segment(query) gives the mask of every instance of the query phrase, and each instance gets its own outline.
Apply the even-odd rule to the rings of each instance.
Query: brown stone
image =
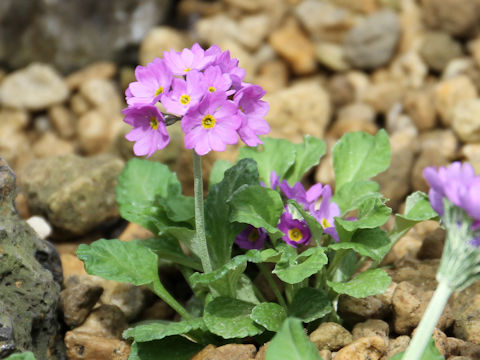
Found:
[[[107,115],[98,110],[91,110],[80,117],[77,124],[77,131],[79,142],[81,149],[85,154],[90,155],[98,154],[106,151],[106,150],[110,145],[112,138],[112,132],[111,121]]]
[[[73,331],[68,331],[65,336],[65,343],[67,350],[67,359],[72,360],[127,360],[130,352],[130,345],[125,341],[109,338],[104,338],[75,330]]]
[[[260,66],[258,75],[257,75],[255,83],[261,86],[267,93],[271,93],[282,89],[286,87],[288,80],[288,74],[289,76],[287,65],[283,61],[277,60],[272,60],[267,62]]]
[[[34,144],[32,148],[34,156],[40,158],[59,156],[69,154],[73,154],[75,151],[74,145],[71,142],[61,139],[51,132],[45,132]]]
[[[387,349],[387,345],[384,339],[380,336],[370,336],[361,338],[354,341],[350,344],[338,351],[335,357],[335,360],[379,360]]]
[[[427,89],[422,89],[420,90],[414,90],[406,92],[403,102],[406,112],[411,118],[414,124],[419,131],[422,131],[434,128],[436,124],[436,114],[433,102],[433,94]]]
[[[254,360],[256,353],[256,346],[249,344],[228,344],[216,348],[215,346],[209,345],[200,352],[195,355],[191,360],[222,360],[226,359],[233,360]]]
[[[398,337],[394,339],[390,339],[385,353],[381,360],[389,360],[395,355],[406,350],[410,341],[410,337],[405,335]]]
[[[134,223],[129,223],[118,239],[124,241],[130,241],[136,239],[146,239],[154,237],[154,234],[150,231],[139,225]]]
[[[424,239],[421,247],[418,254],[418,259],[437,259],[441,258],[445,241],[445,230],[439,227],[437,229],[427,235]]]
[[[269,38],[269,42],[270,44],[280,56],[284,57],[291,66],[294,73],[298,75],[304,75],[314,73],[316,66],[315,49],[312,42],[301,29],[297,22],[293,18],[289,18],[282,27],[273,31]]]
[[[87,282],[79,282],[69,287],[65,288],[60,295],[60,305],[62,309],[65,323],[69,326],[79,326],[86,318],[95,304],[98,300],[103,292],[103,288],[97,285]]]

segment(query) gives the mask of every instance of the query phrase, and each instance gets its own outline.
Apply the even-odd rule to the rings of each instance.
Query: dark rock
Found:
[[[152,27],[162,22],[168,14],[171,0],[146,0],[142,1],[130,0],[105,1],[89,0],[64,1],[60,0],[32,0],[28,1],[2,0],[0,4],[0,58],[13,68],[21,67],[33,61],[39,61],[51,63],[61,70],[67,72],[97,60],[117,60],[122,52],[129,46],[138,44]]]
[[[24,170],[22,178],[25,192],[30,210],[35,214],[41,214],[56,228],[75,235],[81,235],[111,219],[118,217],[116,205],[114,188],[116,183],[116,179],[123,167],[123,161],[110,155],[102,155],[86,158],[74,155],[38,159],[28,165]]]
[[[363,69],[373,69],[387,64],[394,54],[400,35],[400,23],[396,14],[389,10],[384,10],[375,13],[367,17],[365,21],[354,27],[348,34],[345,40],[345,52],[347,60],[355,67]]]
[[[60,289],[60,284],[54,280],[61,281],[61,272],[60,268],[55,269],[59,262],[58,255],[52,246],[41,240],[29,226],[19,217],[14,208],[13,203],[15,196],[15,175],[6,162],[0,158],[0,309],[0,357],[4,357],[13,352],[33,351],[37,360],[49,360],[64,359],[63,343],[59,337],[59,323],[57,317],[57,311]],[[36,259],[41,254],[46,254],[45,259],[54,264],[50,268],[56,271],[55,276]]]

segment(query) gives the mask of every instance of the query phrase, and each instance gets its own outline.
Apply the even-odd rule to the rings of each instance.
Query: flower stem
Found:
[[[208,249],[205,232],[204,206],[203,197],[203,182],[201,162],[201,157],[193,151],[194,184],[195,217],[196,233],[196,237],[194,246],[201,261],[205,273],[211,272],[213,269]]]
[[[260,271],[264,276],[266,280],[269,284],[277,299],[280,305],[285,308],[286,311],[287,309],[287,305],[280,291],[271,274],[265,267],[263,264],[259,263],[257,265]]]
[[[192,317],[184,307],[173,298],[169,292],[165,288],[161,282],[158,280],[153,282],[149,287],[154,293],[158,296],[173,309],[185,319],[188,320],[192,319]]]
[[[423,353],[432,335],[434,329],[453,291],[447,281],[440,281],[428,306],[418,326],[415,331],[414,335],[402,359],[405,360],[420,360]]]

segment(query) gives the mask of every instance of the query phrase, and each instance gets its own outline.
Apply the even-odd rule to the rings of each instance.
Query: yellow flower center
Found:
[[[188,67],[183,70],[186,72],[188,72],[192,69]]]
[[[211,115],[205,115],[202,120],[202,126],[207,129],[210,129],[214,127],[216,122],[215,118]]]
[[[248,241],[252,243],[254,243],[259,239],[259,235],[257,230],[252,230],[254,231],[251,231],[248,237]]]
[[[187,105],[190,101],[190,96],[185,94],[181,96],[179,102],[183,105]]]
[[[327,228],[332,227],[332,226],[328,221],[327,219],[323,218],[321,221],[321,225],[324,229]]]
[[[158,120],[153,116],[151,116],[150,119],[150,125],[153,130],[157,130],[158,126]]]
[[[237,108],[243,113],[245,113],[245,110],[240,106]]]
[[[155,92],[155,96],[157,96],[163,93],[164,92],[164,88],[163,87],[159,87]]]
[[[211,85],[208,89],[208,91],[212,93],[216,91],[216,88],[212,86]]]
[[[302,240],[303,239],[303,235],[299,228],[293,228],[288,230],[288,237],[293,241],[298,242]]]

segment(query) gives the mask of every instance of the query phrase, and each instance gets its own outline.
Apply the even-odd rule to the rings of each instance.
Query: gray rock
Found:
[[[462,56],[462,49],[460,44],[452,38],[449,34],[441,32],[431,32],[426,34],[422,43],[420,50],[420,54],[429,67],[430,68],[436,71],[442,71],[452,59]]]
[[[22,184],[32,213],[42,215],[56,228],[77,235],[84,234],[108,220],[118,216],[116,205],[114,188],[116,183],[116,179],[123,167],[123,161],[107,154],[88,158],[83,158],[76,155],[68,155],[43,159],[38,159],[26,166],[22,174]]]
[[[57,317],[57,310],[62,277],[60,261],[54,247],[46,241],[40,239],[30,227],[19,217],[14,208],[13,202],[16,194],[15,183],[15,175],[6,162],[0,158],[0,309],[0,359],[14,352],[33,351],[37,360],[45,360],[64,359],[65,355],[59,331],[60,326]]]
[[[8,107],[24,109],[36,111],[45,109],[53,105],[61,103],[67,98],[69,91],[65,82],[50,65],[35,63],[23,69],[6,76],[4,80],[0,85],[0,104]]]
[[[108,1],[86,0],[65,1],[59,0],[35,0],[27,1],[3,0],[0,4],[0,58],[10,66],[16,68],[24,66],[33,60],[52,63],[62,71],[67,72],[81,67],[96,60],[117,60],[126,47],[139,44],[150,28],[165,21],[172,0],[128,0]]]
[[[389,10],[383,10],[369,16],[362,22],[350,30],[345,40],[345,52],[347,60],[355,67],[363,69],[373,69],[387,64],[393,56],[400,36],[401,28],[397,15],[393,12]]]

